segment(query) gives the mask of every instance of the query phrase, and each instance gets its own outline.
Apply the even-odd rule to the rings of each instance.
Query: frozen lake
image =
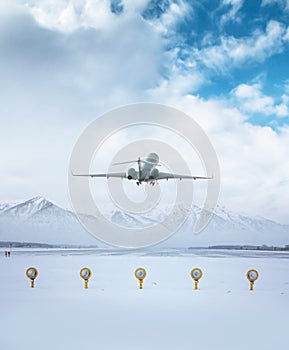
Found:
[[[285,252],[267,252],[212,250],[170,250],[158,252],[133,251],[128,254],[123,251],[101,250],[91,250],[20,249],[12,252],[11,258],[4,257],[2,248],[0,260],[0,283],[1,306],[0,327],[1,331],[0,350],[57,349],[83,349],[87,348],[107,350],[152,349],[224,349],[237,350],[251,349],[288,350],[289,298],[289,254]],[[148,273],[143,290],[138,290],[138,282],[133,275],[135,268],[145,267]],[[251,268],[257,269],[260,275],[253,292],[249,292],[249,283],[244,274]],[[91,267],[93,274],[86,291],[83,287],[83,282],[79,276],[79,271],[83,266]],[[189,274],[193,267],[201,268],[204,274],[199,284],[200,290],[195,291],[193,282]],[[38,267],[39,275],[35,282],[35,289],[31,289],[25,271],[28,266]]]

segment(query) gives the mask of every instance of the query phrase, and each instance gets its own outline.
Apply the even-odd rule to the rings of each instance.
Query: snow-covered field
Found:
[[[108,252],[97,253],[93,251],[23,250],[13,251],[10,258],[5,258],[2,248],[0,260],[0,328],[1,332],[0,343],[0,350],[36,349],[51,350],[97,349],[106,350],[152,349],[181,350],[185,349],[228,350],[248,349],[265,350],[288,350],[289,298],[289,254],[284,252],[280,253],[216,251],[167,252],[148,254],[142,252],[126,254]],[[148,273],[143,290],[138,290],[138,282],[133,276],[134,269],[140,266],[145,267]],[[205,273],[199,284],[200,290],[196,291],[188,272],[194,267],[200,267]],[[253,292],[249,292],[249,284],[245,276],[246,271],[250,268],[258,269],[260,275]],[[87,290],[83,289],[83,282],[79,276],[79,270],[85,266],[90,267],[94,271]],[[39,268],[39,275],[35,283],[35,289],[31,289],[25,271],[30,265]]]

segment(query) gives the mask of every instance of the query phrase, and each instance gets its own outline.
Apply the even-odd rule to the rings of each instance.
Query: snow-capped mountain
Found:
[[[22,202],[0,203],[0,242],[28,242],[83,246],[100,246],[104,245],[86,232],[73,212],[62,208],[42,197],[36,197]],[[197,206],[190,211],[178,205],[171,214],[172,220],[176,220],[186,211],[189,216],[176,234],[160,245],[167,247],[187,247],[217,245],[242,245],[246,244],[259,245],[265,244],[270,245],[284,245],[289,244],[289,225],[282,225],[264,218],[255,218],[231,212],[222,207],[217,207],[209,224],[204,231],[197,235],[192,234],[192,229],[200,210]],[[136,229],[155,225],[165,220],[167,213],[160,210],[145,214],[132,214],[116,210],[105,214],[111,221],[119,226]],[[94,218],[96,226],[98,220]]]
[[[0,215],[5,213],[6,215],[16,217],[28,218],[37,213],[51,206],[53,206],[53,204],[44,198],[38,196],[23,202],[18,203],[16,202],[8,203],[4,204],[0,204]]]
[[[167,215],[171,215],[172,220],[177,220],[185,215],[187,219],[178,231],[167,241],[162,244],[172,247],[187,246],[185,247],[196,246],[225,245],[287,245],[289,242],[289,225],[282,225],[267,219],[260,217],[250,217],[230,211],[220,206],[217,207],[207,227],[199,234],[193,234],[193,227],[201,211],[200,207],[194,206],[192,210],[181,206],[175,206],[172,214],[168,214],[171,208],[165,208],[164,211],[154,211],[145,215],[135,215],[118,211],[112,212],[108,217],[113,222],[124,227],[134,228],[148,227],[163,221]]]
[[[45,243],[59,245],[97,245],[97,241],[88,233],[84,229],[80,224],[75,214],[54,204],[46,199],[38,196],[20,203],[4,203],[0,204],[0,241],[21,242],[28,242]]]

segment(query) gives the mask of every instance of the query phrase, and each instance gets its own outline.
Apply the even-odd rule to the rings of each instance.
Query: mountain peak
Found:
[[[51,204],[49,205],[54,204],[52,203],[44,197],[40,196],[35,196],[25,202],[31,202],[35,204]]]
[[[1,214],[5,213],[7,215],[15,216],[20,216],[23,218],[27,218],[35,214],[36,213],[41,211],[53,205],[53,203],[52,203],[45,198],[41,196],[37,196],[18,203],[9,204],[11,205],[2,206],[2,210],[0,212]]]

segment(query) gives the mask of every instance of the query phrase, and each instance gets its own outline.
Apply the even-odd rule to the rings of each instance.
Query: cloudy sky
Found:
[[[288,0],[186,0],[34,0],[1,0],[0,5],[0,181],[0,201],[26,198],[41,195],[64,206],[68,206],[67,170],[71,152],[78,137],[86,126],[101,114],[122,105],[139,102],[157,102],[178,108],[193,117],[209,136],[217,152],[221,168],[222,186],[220,202],[230,209],[254,215],[261,215],[283,223],[289,223],[289,6]]]

